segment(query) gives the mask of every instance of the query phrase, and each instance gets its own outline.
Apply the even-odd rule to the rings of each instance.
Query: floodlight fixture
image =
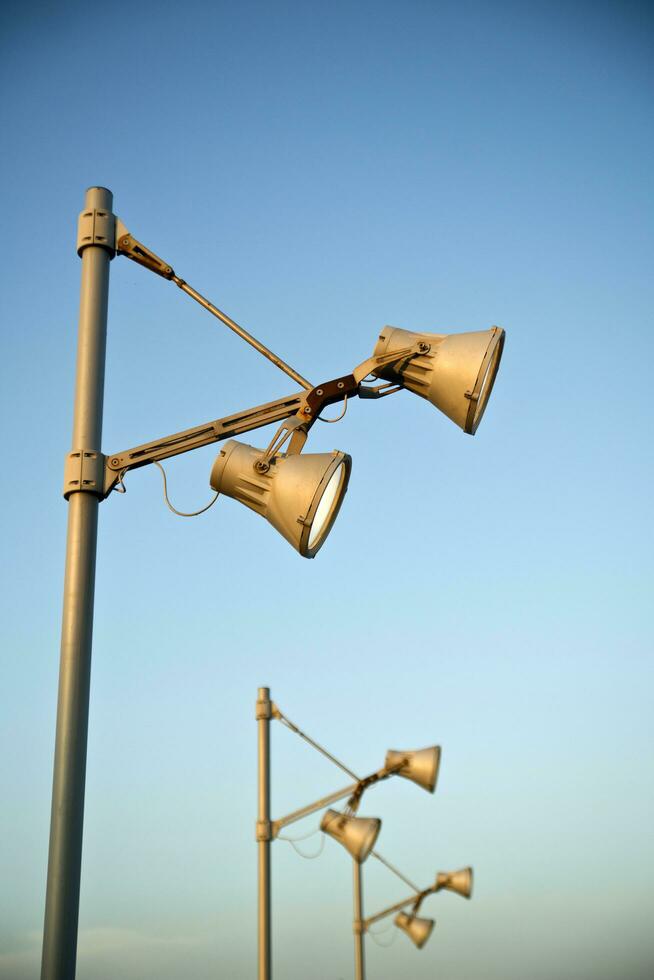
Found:
[[[369,855],[375,844],[381,828],[381,820],[377,818],[371,818],[352,816],[328,808],[323,817],[319,829],[338,842],[347,850],[357,863],[363,863]]]
[[[432,794],[435,790],[440,763],[441,749],[438,745],[420,750],[389,750],[386,755],[385,768],[394,770],[396,774],[414,782]]]
[[[468,867],[454,872],[439,872],[433,884],[421,890],[377,852],[373,850],[371,854],[385,865],[413,889],[413,893],[404,899],[364,919],[362,914],[357,918],[355,914],[354,929],[356,940],[362,947],[363,937],[373,924],[395,913],[394,924],[407,934],[416,947],[420,949],[424,946],[432,932],[435,923],[433,919],[421,918],[418,914],[422,904],[427,897],[442,890],[449,890],[470,899],[472,891],[472,868]],[[355,874],[355,909],[362,909],[362,870],[360,866]],[[356,980],[364,980],[365,972],[362,950],[355,955],[356,973]]]
[[[248,446],[223,453],[214,466],[212,479],[225,497],[231,495],[264,516],[305,559],[315,556],[327,538],[345,494],[350,470],[350,457],[338,452],[298,458],[312,426],[329,406],[355,399],[378,399],[407,388],[430,400],[467,432],[475,433],[497,374],[504,338],[501,328],[484,333],[455,336],[419,334],[386,327],[374,353],[345,374],[315,385],[175,273],[172,266],[137,239],[113,211],[113,195],[106,187],[89,187],[79,219],[76,250],[81,259],[81,291],[72,444],[65,459],[63,495],[69,507],[53,783],[41,974],[44,980],[66,980],[75,976],[88,731],[90,675],[99,504],[116,491],[125,492],[124,478],[132,471],[207,446],[271,425],[281,426],[267,450],[254,461],[256,475],[270,474],[268,481],[248,490],[241,465],[259,451]],[[174,285],[293,380],[300,391],[120,451],[105,453],[101,447],[110,261],[121,255]]]
[[[471,867],[466,868],[451,872],[438,872],[435,891],[446,890],[451,891],[467,899],[471,898],[473,883],[473,871]]]
[[[480,423],[488,402],[498,370],[504,345],[505,331],[497,326],[487,331],[449,334],[416,333],[387,325],[381,332],[374,351],[374,355],[387,355],[404,348],[418,348],[418,354],[388,365],[374,372],[378,377],[398,383],[429,401],[467,433],[474,435]]]
[[[210,485],[217,492],[240,502],[267,520],[303,557],[313,558],[323,545],[335,521],[347,489],[351,466],[351,457],[342,452],[294,454],[279,453],[264,461],[265,451],[230,439],[221,449],[211,471]]]
[[[425,945],[430,936],[435,924],[435,920],[419,917],[415,915],[403,911],[399,912],[394,920],[394,924],[406,933],[417,948],[420,949]]]

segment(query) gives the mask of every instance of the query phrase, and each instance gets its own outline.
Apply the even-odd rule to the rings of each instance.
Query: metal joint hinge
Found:
[[[272,821],[260,820],[256,821],[256,832],[255,836],[257,842],[270,841],[273,839]]]
[[[172,280],[176,276],[172,267],[132,236],[119,219],[117,219],[115,236],[116,252],[120,255],[124,255],[144,267],[168,280]]]
[[[115,230],[116,220],[114,214],[109,211],[97,209],[85,209],[80,214],[78,220],[77,243],[77,251],[80,256],[85,248],[91,246],[100,246],[107,250],[113,259],[116,251],[115,244],[116,235]]]
[[[104,488],[105,458],[103,454],[97,451],[89,450],[77,450],[68,454],[65,459],[63,496],[68,499],[73,492],[91,492],[101,498],[105,497]]]
[[[366,925],[365,921],[361,920],[353,920],[353,934],[358,935],[365,934],[366,930]]]

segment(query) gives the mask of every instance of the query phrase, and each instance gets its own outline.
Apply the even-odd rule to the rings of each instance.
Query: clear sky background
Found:
[[[63,457],[70,445],[80,266],[75,250],[76,219],[88,184],[106,184],[127,227],[188,280],[316,383],[349,371],[369,354],[383,324],[440,332],[506,327],[505,357],[488,411],[474,440],[408,392],[378,403],[354,401],[341,425],[313,427],[311,450],[343,449],[354,457],[349,493],[330,539],[315,562],[303,560],[263,521],[228,499],[194,521],[176,518],[164,507],[158,470],[138,470],[101,508],[80,923],[79,980],[247,980],[255,972],[256,689],[266,683],[282,709],[358,772],[378,768],[387,747],[444,746],[437,796],[395,779],[370,792],[360,812],[384,818],[378,849],[421,885],[438,870],[473,864],[477,885],[472,903],[444,893],[424,905],[438,927],[421,953],[401,933],[389,949],[367,942],[370,980],[646,980],[653,975],[651,397],[653,346],[654,14],[648,2],[190,3],[5,3],[2,15],[2,354],[3,498],[0,868],[0,978],[37,978],[45,888],[66,513],[61,491]],[[174,288],[120,257],[112,264],[103,450],[115,451],[294,391],[294,384]],[[351,865],[341,848],[327,840],[320,860],[304,861],[284,842],[274,844],[274,960],[279,980],[343,980],[352,976]],[[277,816],[341,785],[342,775],[278,724],[273,730],[273,810]],[[170,498],[183,510],[208,501],[212,448],[170,462]],[[405,886],[371,861],[364,868],[368,913],[405,896]]]

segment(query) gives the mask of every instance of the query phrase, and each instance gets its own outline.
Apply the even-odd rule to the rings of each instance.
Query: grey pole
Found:
[[[354,920],[353,925],[355,953],[355,980],[365,980],[364,937],[363,912],[362,877],[362,865],[357,861],[353,859],[353,876]]]
[[[114,246],[111,192],[98,186],[86,190],[85,209],[80,218],[80,227],[90,231],[87,236],[78,238],[82,267],[72,454],[80,456],[78,490],[70,492],[69,499],[58,701],[49,850],[41,976],[43,980],[72,980],[75,976],[79,905],[90,678],[98,509],[100,497],[85,487],[98,485],[84,478],[85,457],[103,461],[100,452],[102,424],[109,271]]]
[[[256,836],[258,844],[258,980],[271,980],[272,973],[271,962],[271,879],[270,848],[272,833],[270,818],[270,748],[269,733],[272,708],[269,688],[263,687],[258,689],[258,698],[256,704],[256,717],[258,725],[258,815]]]

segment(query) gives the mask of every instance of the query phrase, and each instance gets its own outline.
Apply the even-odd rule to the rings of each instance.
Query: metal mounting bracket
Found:
[[[76,248],[79,256],[87,246],[101,246],[110,253],[112,259],[116,251],[115,243],[116,233],[115,228],[117,220],[111,211],[99,209],[85,209],[79,214],[78,223]]]
[[[105,458],[102,453],[92,450],[78,450],[69,453],[65,458],[63,496],[68,499],[73,492],[90,492],[104,499]]]
[[[131,235],[120,219],[116,219],[115,244],[115,249],[118,254],[124,255],[144,267],[168,280],[172,280],[175,275],[173,268],[153,252],[146,247]]]
[[[256,841],[269,841],[273,840],[273,826],[270,820],[258,820],[256,823],[255,837]]]

